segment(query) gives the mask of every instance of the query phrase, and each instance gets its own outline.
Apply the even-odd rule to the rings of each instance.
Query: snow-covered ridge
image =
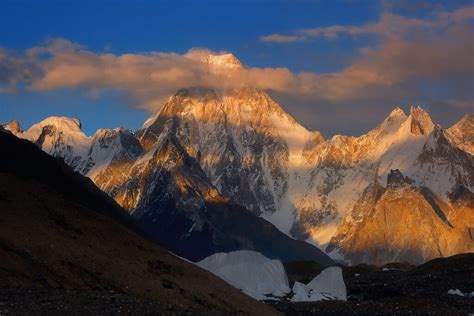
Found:
[[[99,172],[104,169],[111,163],[114,158],[122,157],[135,157],[141,153],[140,147],[130,131],[123,128],[117,128],[109,130],[105,129],[99,129],[91,136],[87,136],[81,129],[81,123],[79,119],[73,118],[52,116],[45,119],[38,123],[33,125],[27,130],[23,132],[18,122],[13,121],[3,126],[18,137],[26,139],[38,145],[44,151],[54,156],[61,157],[76,170],[92,178]]]
[[[53,116],[47,118],[40,122],[31,126],[28,130],[22,133],[17,133],[15,136],[26,139],[34,143],[44,151],[54,156],[63,157],[64,161],[78,171],[80,167],[87,158],[88,150],[90,146],[90,137],[86,136],[81,129],[81,124],[80,120],[76,118],[60,117]]]
[[[31,141],[37,140],[42,133],[45,126],[53,126],[60,132],[68,134],[73,135],[75,140],[84,139],[88,138],[81,129],[81,123],[79,119],[77,118],[60,117],[52,116],[45,119],[38,123],[33,125],[26,131],[21,135],[25,138]]]

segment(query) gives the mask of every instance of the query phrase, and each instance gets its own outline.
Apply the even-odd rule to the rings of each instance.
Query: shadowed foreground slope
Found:
[[[137,312],[160,313],[258,313],[271,314],[273,309],[246,296],[213,275],[170,254],[164,249],[141,237],[134,229],[134,224],[111,199],[94,187],[91,181],[73,173],[66,165],[42,152],[29,142],[20,140],[9,134],[0,131],[0,294],[3,305],[0,312],[10,311],[44,313],[72,311],[79,313],[78,309],[88,312],[127,312],[127,309]],[[104,310],[96,308],[102,303]],[[120,310],[117,304],[125,308]]]

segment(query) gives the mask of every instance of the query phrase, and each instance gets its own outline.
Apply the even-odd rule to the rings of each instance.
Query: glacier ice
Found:
[[[347,297],[346,286],[343,279],[341,267],[330,267],[325,269],[309,283],[305,285],[296,281],[292,290],[294,294],[290,301],[296,302],[330,300],[337,300],[346,301]]]
[[[249,296],[259,300],[268,299],[265,295],[269,295],[281,297],[290,292],[288,281],[283,265],[279,260],[274,260],[267,258],[258,252],[245,250],[226,253],[217,253],[210,256],[197,263],[201,267],[209,271],[218,276],[235,287],[240,289]]]

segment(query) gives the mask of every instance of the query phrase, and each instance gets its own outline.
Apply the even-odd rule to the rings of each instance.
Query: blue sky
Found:
[[[26,49],[40,45],[49,39],[60,38],[82,45],[83,49],[98,55],[108,53],[117,56],[128,53],[145,54],[155,51],[184,54],[191,48],[204,48],[214,51],[230,51],[249,67],[284,67],[294,74],[309,72],[321,75],[340,72],[349,67],[361,56],[361,49],[376,47],[383,41],[390,41],[383,35],[369,32],[358,36],[341,35],[336,38],[313,38],[287,43],[265,42],[261,37],[270,34],[295,35],[303,29],[331,27],[335,25],[360,26],[379,21],[384,12],[407,18],[439,20],[432,15],[439,12],[450,12],[464,6],[472,5],[472,1],[431,2],[341,1],[115,1],[41,1],[3,0],[0,5],[0,46],[15,54],[23,55]],[[127,127],[133,129],[139,128],[149,113],[142,109],[137,109],[123,91],[109,89],[91,97],[90,86],[53,88],[47,91],[32,91],[20,83],[14,92],[0,93],[0,122],[17,118],[24,128],[50,115],[62,115],[79,117],[87,134],[91,134],[98,128]],[[399,101],[404,107],[415,101],[431,109],[432,104],[439,103],[429,91],[437,92],[445,83],[432,84],[429,77],[426,84],[411,77],[397,84],[397,89],[409,82],[423,88],[423,94],[404,89],[399,95],[392,96],[393,88],[387,93],[390,97],[367,101],[349,97],[342,100],[294,97],[286,91],[271,94],[293,115],[311,129],[318,129],[329,135],[340,132],[357,134],[373,126],[367,126],[382,119],[384,114]],[[462,92],[461,106],[445,123],[451,123],[466,111],[472,111],[472,94]],[[435,116],[443,118],[447,102],[433,107]],[[354,119],[353,113],[366,112],[367,119]],[[464,73],[461,85],[470,86]],[[451,87],[444,99],[452,100]],[[334,126],[333,122],[341,122],[341,126]],[[460,78],[452,78],[447,85]]]
[[[341,49],[351,49],[351,43],[323,43],[305,43],[288,47],[278,47],[261,43],[259,37],[268,33],[289,31],[319,25],[331,25],[336,23],[357,24],[376,19],[381,9],[381,4],[375,1],[197,1],[69,1],[41,1],[8,0],[2,1],[1,22],[5,26],[0,31],[1,45],[11,48],[22,49],[34,46],[49,37],[60,37],[79,43],[94,51],[103,51],[105,47],[118,54],[133,52],[159,51],[184,53],[194,47],[204,47],[215,51],[226,50],[233,53],[246,64],[252,66],[284,66],[296,71],[305,70],[328,70],[338,66],[315,60],[313,54],[338,54]]]

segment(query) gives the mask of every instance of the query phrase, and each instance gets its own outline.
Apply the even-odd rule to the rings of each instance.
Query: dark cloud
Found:
[[[20,84],[27,84],[32,82],[36,78],[40,77],[41,70],[36,63],[29,60],[23,56],[19,56],[8,50],[0,48],[0,93],[13,93],[17,92],[17,89]]]

